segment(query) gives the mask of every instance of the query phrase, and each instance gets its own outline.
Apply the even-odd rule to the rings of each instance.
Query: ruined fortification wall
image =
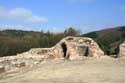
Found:
[[[0,72],[2,71],[6,71],[13,70],[13,71],[21,67],[29,66],[30,67],[36,64],[38,64],[46,60],[61,60],[65,59],[72,60],[80,59],[84,59],[84,57],[99,57],[104,55],[104,52],[101,50],[96,42],[90,38],[84,37],[73,37],[69,36],[71,37],[67,37],[63,39],[58,43],[54,46],[50,48],[36,48],[32,49],[27,52],[21,53],[22,54],[17,54],[17,56],[12,56],[4,57],[0,58]]]
[[[119,57],[125,57],[125,40],[121,45],[120,43],[119,50]]]

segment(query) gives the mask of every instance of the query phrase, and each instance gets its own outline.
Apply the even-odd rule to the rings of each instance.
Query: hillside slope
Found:
[[[32,48],[39,48],[50,47],[54,45],[58,42],[63,38],[67,36],[77,36],[75,35],[79,32],[72,28],[69,28],[69,30],[65,30],[64,32],[56,33],[52,33],[48,31],[49,32],[37,32],[31,31],[15,30],[6,30],[0,31],[0,58],[1,56],[5,56],[16,55],[17,53],[21,53],[27,51]],[[119,44],[123,42],[124,39],[125,41],[125,26],[119,26],[121,27],[117,27],[103,30],[99,31],[96,31],[89,33],[81,35],[83,37],[89,37],[94,39],[100,46],[103,50],[104,50],[105,54],[117,54],[118,52],[118,50]]]
[[[41,32],[43,31],[39,32],[30,31],[14,30],[2,30],[4,31],[0,31],[0,58],[1,56],[5,56],[16,55],[17,53],[21,53],[27,51],[32,48],[39,48],[50,47],[56,44],[57,42],[63,38],[63,34],[62,33],[58,33],[54,34],[49,32],[50,31],[46,32]]]
[[[103,30],[91,32],[86,34],[81,35],[84,37],[89,37],[94,39],[100,46],[104,51],[106,55],[107,53],[108,55],[113,54],[118,54],[119,49],[118,51],[119,44],[121,44],[125,39],[125,26],[121,26],[119,27],[111,28]]]

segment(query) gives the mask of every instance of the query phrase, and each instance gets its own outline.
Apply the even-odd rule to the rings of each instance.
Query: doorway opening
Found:
[[[61,46],[63,50],[64,55],[63,56],[64,58],[68,57],[66,56],[67,52],[67,47],[65,43],[62,43]]]
[[[88,57],[89,55],[89,49],[90,48],[86,47],[84,56]]]

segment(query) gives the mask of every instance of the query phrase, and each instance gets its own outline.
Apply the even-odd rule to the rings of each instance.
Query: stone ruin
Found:
[[[100,48],[96,42],[90,38],[84,37],[74,37],[68,36],[70,37],[67,37],[63,39],[58,43],[54,46],[50,48],[42,48],[32,49],[29,51],[31,54],[35,54],[40,55],[46,58],[51,59],[57,59],[55,60],[63,59],[67,59],[71,60],[78,59],[82,57],[99,57],[103,55],[104,55],[104,53]]]
[[[117,56],[121,57],[125,57],[125,40],[121,45],[120,43],[119,50],[119,55]]]
[[[1,73],[3,71],[13,70],[17,69],[21,67],[30,66],[34,66],[32,65],[38,64],[46,60],[62,60],[66,59],[70,60],[83,59],[84,61],[84,57],[99,57],[104,55],[104,53],[100,48],[96,42],[90,38],[84,37],[74,37],[71,36],[67,37],[63,39],[58,43],[54,46],[50,48],[36,48],[32,49],[27,52],[21,53],[23,54],[18,54],[15,56],[1,57],[0,60],[0,69]]]

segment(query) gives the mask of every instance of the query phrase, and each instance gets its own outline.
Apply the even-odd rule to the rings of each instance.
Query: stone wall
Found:
[[[99,57],[104,55],[104,53],[95,41],[90,38],[84,37],[74,37],[71,36],[67,37],[63,39],[58,43],[54,46],[50,48],[44,48],[32,49],[28,52],[31,52],[33,54],[37,54],[41,56],[43,56],[49,59],[50,58],[52,58],[56,60],[65,59],[73,60],[76,59],[81,59],[81,57]]]
[[[119,57],[125,57],[125,40],[121,45],[120,43],[119,50]]]
[[[62,60],[67,59],[69,60],[84,59],[84,57],[99,57],[104,55],[104,52],[101,50],[96,42],[90,38],[84,37],[73,37],[69,36],[71,37],[67,37],[63,39],[58,43],[54,46],[50,48],[34,48],[30,50],[27,52],[26,52],[19,54],[15,55],[17,56],[12,56],[4,57],[0,58],[0,63],[1,67],[0,68],[0,72],[5,71],[13,70],[13,71],[22,67],[28,66],[30,67],[36,64],[38,64],[44,61],[49,60]]]

